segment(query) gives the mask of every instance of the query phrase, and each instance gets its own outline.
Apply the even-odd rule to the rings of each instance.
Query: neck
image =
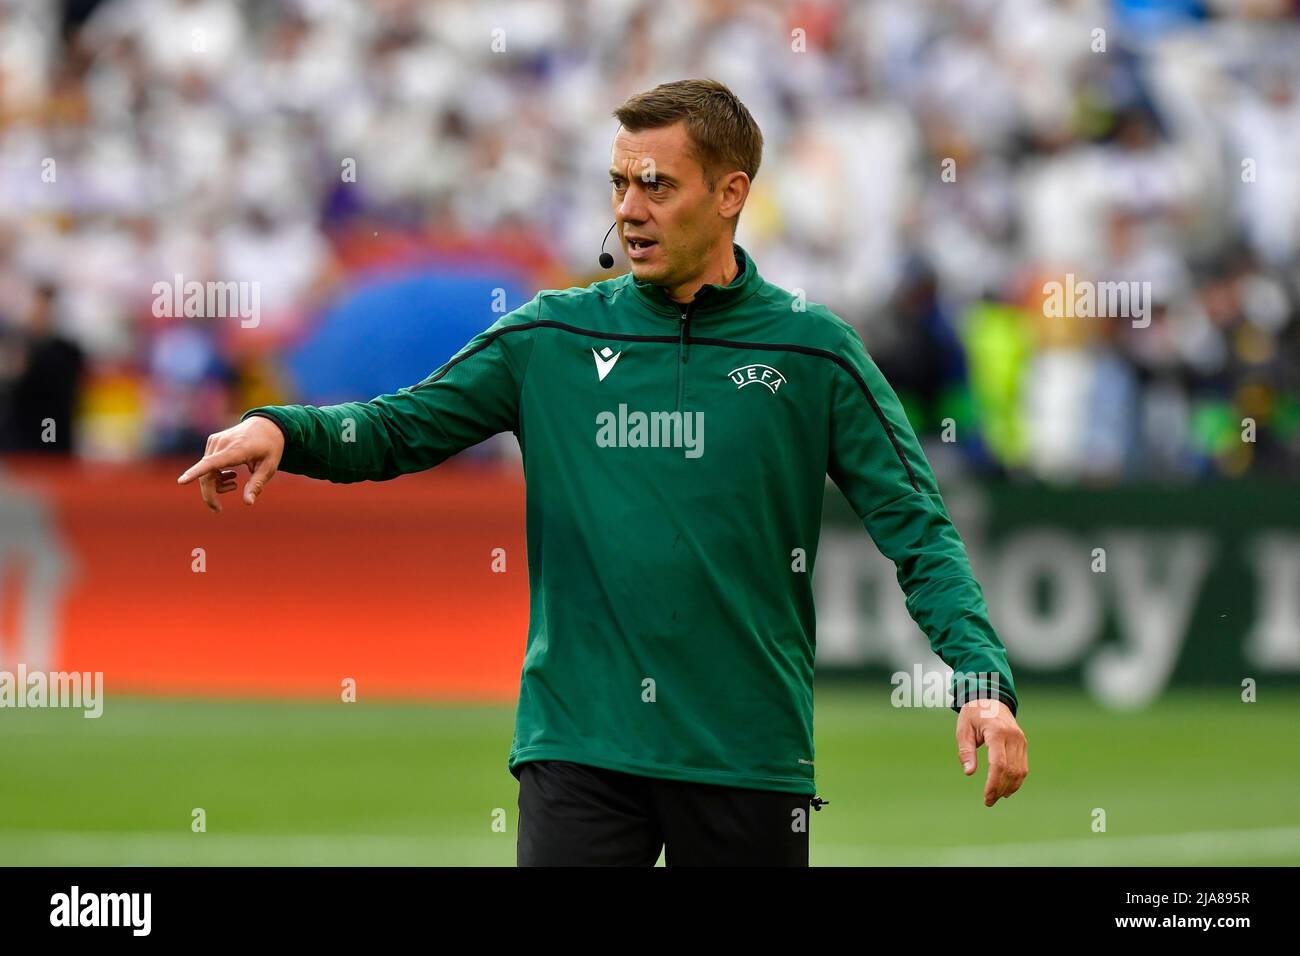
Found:
[[[736,277],[738,270],[732,238],[728,236],[725,240],[715,247],[708,256],[704,267],[696,276],[677,286],[665,290],[674,301],[684,304],[690,302],[698,290],[706,284],[727,285]]]

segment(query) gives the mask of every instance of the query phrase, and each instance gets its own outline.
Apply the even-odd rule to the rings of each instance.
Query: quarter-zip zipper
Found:
[[[689,324],[695,308],[696,303],[693,299],[687,306],[685,313],[680,317],[679,330],[679,361],[677,365],[678,379],[676,410],[681,411],[684,392],[685,371],[684,366],[688,362],[689,350]]]

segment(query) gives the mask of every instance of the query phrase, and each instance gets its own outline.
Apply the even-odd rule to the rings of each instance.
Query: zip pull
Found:
[[[811,798],[810,803],[815,811],[820,811],[823,806],[829,806],[829,801],[816,796]]]
[[[683,343],[682,352],[682,359],[683,363],[689,362],[689,328],[690,322],[695,306],[694,300],[688,306],[681,325],[681,339]]]

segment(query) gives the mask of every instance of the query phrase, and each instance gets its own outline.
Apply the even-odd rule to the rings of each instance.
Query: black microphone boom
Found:
[[[609,235],[617,224],[616,220],[607,232],[605,238],[602,242],[602,250],[598,260],[601,267],[607,269],[611,268],[614,263],[614,257],[609,253],[604,251],[604,247]]]

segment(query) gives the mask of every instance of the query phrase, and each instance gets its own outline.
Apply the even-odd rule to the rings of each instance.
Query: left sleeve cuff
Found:
[[[1017,716],[1018,702],[1015,697],[1004,690],[983,686],[971,689],[954,687],[954,701],[951,709],[959,713],[963,706],[973,700],[988,699],[997,699],[1004,703],[1011,712],[1013,716]]]

